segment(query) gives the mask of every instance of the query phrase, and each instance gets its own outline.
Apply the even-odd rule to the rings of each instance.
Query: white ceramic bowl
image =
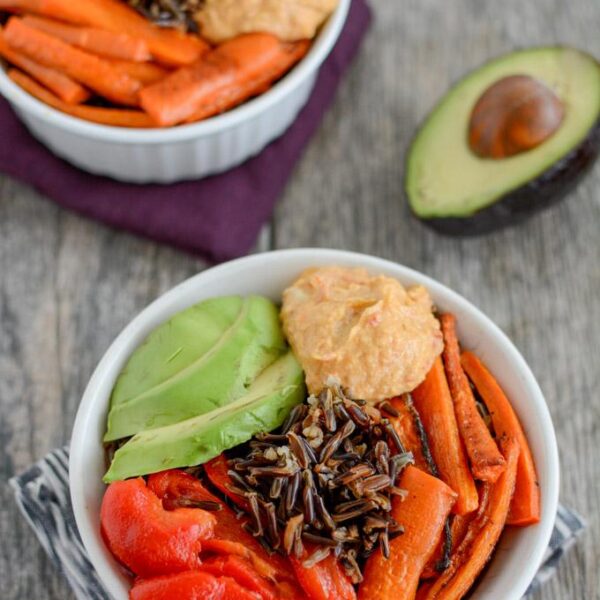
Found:
[[[56,154],[84,170],[124,181],[139,183],[166,183],[199,178],[224,171],[238,165],[259,152],[270,142],[281,135],[291,124],[307,101],[316,81],[319,68],[330,52],[338,38],[347,16],[351,0],[340,0],[338,7],[321,30],[305,58],[283,78],[267,92],[226,113],[198,123],[162,129],[129,129],[95,124],[67,115],[48,106],[32,97],[9,79],[4,69],[0,67],[0,92],[11,104],[31,133]]]
[[[406,285],[421,284],[428,288],[438,308],[456,314],[460,340],[465,347],[474,350],[489,366],[512,401],[526,432],[538,471],[542,502],[541,522],[535,526],[505,532],[492,562],[473,595],[472,599],[499,600],[520,600],[539,566],[550,537],[557,509],[559,478],[559,466],[555,434],[547,406],[536,380],[522,357],[504,333],[488,318],[465,299],[436,281],[403,266],[370,256],[341,251],[317,249],[299,249],[272,252],[250,256],[207,270],[175,287],[148,306],[119,335],[102,358],[85,391],[75,422],[71,443],[70,476],[71,494],[77,525],[90,558],[104,584],[116,600],[125,600],[130,584],[102,542],[99,527],[99,509],[105,487],[101,480],[105,467],[102,439],[105,429],[110,394],[116,378],[131,353],[155,327],[179,311],[205,298],[231,294],[262,294],[279,301],[283,290],[304,269],[311,266],[333,264],[364,267],[374,273],[382,273],[396,278]]]

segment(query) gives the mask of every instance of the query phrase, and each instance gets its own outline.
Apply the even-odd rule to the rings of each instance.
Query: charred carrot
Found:
[[[469,524],[476,517],[476,512],[472,512],[464,515],[456,514],[450,517],[451,521],[450,528],[451,551],[460,545],[466,534]],[[424,569],[421,578],[425,580],[437,578],[440,574],[439,566],[444,556],[444,544],[445,540],[441,539],[435,552]]]
[[[507,523],[511,525],[524,526],[539,522],[540,518],[540,495],[535,466],[530,448],[520,423],[508,399],[493,376],[477,357],[472,352],[464,352],[461,358],[462,366],[488,408],[497,437],[507,436],[515,438],[519,442],[520,451],[517,468],[515,493],[511,505]]]
[[[371,555],[366,564],[363,583],[359,586],[358,600],[412,600],[415,595],[423,568],[435,550],[448,516],[457,496],[444,482],[410,465],[403,473],[398,485],[409,493],[404,500],[395,497],[392,507],[392,517],[404,526],[404,533],[390,542],[390,555],[387,560],[380,549]]]
[[[303,57],[308,48],[308,42],[285,43],[278,40],[275,36],[263,32],[238,36],[210,52],[200,61],[194,65],[178,70],[160,82],[145,88],[140,95],[143,108],[163,125],[172,125],[186,121],[203,119],[228,109],[261,92],[271,83],[278,79]]]
[[[475,478],[484,481],[495,482],[505,468],[505,461],[479,412],[467,378],[460,363],[460,351],[455,328],[455,317],[451,314],[442,314],[440,320],[444,341],[443,360],[454,407],[458,428],[470,459],[472,472]]]
[[[115,59],[108,59],[112,66],[119,71],[140,82],[144,85],[149,85],[157,82],[163,79],[169,74],[168,70],[153,62],[138,62]]]
[[[23,18],[23,22],[32,27],[58,38],[67,43],[83,49],[91,53],[106,57],[140,62],[151,60],[151,55],[147,43],[143,40],[134,38],[126,33],[118,33],[94,28],[73,26],[50,19],[26,14]]]
[[[80,104],[89,98],[90,94],[83,86],[57,70],[42,65],[11,49],[6,42],[0,28],[0,55],[8,61],[14,66],[20,68],[31,76],[37,81],[42,84],[63,101],[69,104]]]
[[[451,529],[454,548],[458,548],[465,537],[470,524],[475,517],[477,513],[471,513],[467,515],[454,515],[452,519]]]
[[[411,407],[410,400],[405,396],[398,396],[387,401],[398,414],[388,416],[390,422],[394,428],[406,450],[412,453],[415,461],[415,466],[425,472],[435,475],[435,467],[432,468],[431,461],[425,456],[429,451],[428,440],[424,440],[419,434],[415,420],[415,416]]]
[[[490,484],[489,497],[485,504],[485,508],[469,526],[466,536],[454,555],[452,564],[435,582],[425,596],[426,600],[458,600],[466,594],[483,568],[490,558],[504,528],[515,486],[519,447],[518,442],[512,438],[506,438],[501,442],[506,460],[506,468],[494,484]]]
[[[142,128],[157,127],[148,115],[140,111],[121,109],[104,108],[82,105],[71,105],[61,100],[24,73],[15,69],[9,69],[8,75],[17,85],[39,100],[52,107],[69,115],[100,124],[122,127]]]
[[[13,49],[23,53],[30,58],[47,66],[59,70],[105,97],[117,103],[127,105],[137,105],[137,93],[141,86],[139,82],[116,70],[106,61],[84,51],[73,47],[60,40],[27,25],[20,18],[12,17],[7,24],[5,31],[5,40]]]
[[[159,61],[169,65],[179,66],[191,64],[196,61],[208,50],[209,46],[197,36],[188,35],[174,29],[163,29],[153,24],[123,2],[116,0],[51,0],[0,0],[0,9],[8,10],[13,9],[24,12],[31,12],[70,23],[103,29],[117,33],[126,32],[132,36],[145,40],[153,56]]]
[[[416,600],[426,600],[427,595],[432,585],[430,582],[422,582],[419,587],[416,594],[415,599]]]
[[[458,429],[453,403],[441,358],[438,358],[423,383],[412,392],[414,404],[420,416],[428,438],[432,456],[438,468],[441,479],[447,483],[459,496],[453,510],[457,514],[465,514],[475,510],[478,505],[478,493],[468,465],[463,445]]]

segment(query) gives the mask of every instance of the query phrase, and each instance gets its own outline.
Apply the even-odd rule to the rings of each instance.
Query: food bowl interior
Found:
[[[266,253],[240,259],[206,271],[184,282],[155,301],[127,326],[109,348],[92,377],[83,397],[75,423],[71,445],[70,480],[71,492],[77,525],[90,558],[106,587],[116,599],[126,600],[130,583],[102,543],[99,527],[99,511],[104,488],[102,477],[106,469],[102,442],[111,390],[118,374],[130,354],[156,326],[177,312],[203,299],[230,294],[261,294],[279,302],[283,291],[304,268],[322,265],[360,266],[396,278],[407,286],[418,284],[426,286],[440,310],[453,312],[457,318],[459,336],[463,346],[476,352],[488,365],[511,400],[523,424],[537,467],[542,497],[542,515],[540,524],[530,527],[505,531],[492,561],[471,597],[488,600],[517,600],[522,597],[540,564],[553,527],[558,498],[558,458],[554,430],[542,393],[524,360],[506,336],[482,313],[463,298],[439,283],[417,272],[394,263],[363,255],[340,251],[313,249],[301,249]]]
[[[322,27],[305,57],[268,91],[220,115],[196,123],[165,128],[145,129],[126,128],[109,126],[92,123],[63,113],[39,101],[23,90],[9,78],[6,72],[6,63],[0,59],[0,94],[19,109],[35,116],[64,130],[84,135],[91,138],[118,142],[124,144],[159,144],[167,142],[179,141],[214,135],[236,125],[277,104],[282,97],[290,93],[304,82],[309,75],[317,70],[336,42],[347,16],[351,0],[340,0],[336,10]]]

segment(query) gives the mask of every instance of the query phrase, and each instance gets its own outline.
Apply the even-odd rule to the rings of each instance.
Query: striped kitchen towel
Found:
[[[48,555],[56,566],[66,577],[78,600],[110,600],[110,597],[103,587],[94,568],[88,558],[77,529],[70,500],[68,476],[68,447],[63,447],[52,452],[21,475],[13,478],[10,482],[15,491],[16,500],[22,513],[29,523]],[[579,515],[563,506],[559,506],[556,523],[544,561],[528,591],[526,597],[543,585],[555,572],[561,558],[570,547],[574,545],[579,535],[585,527],[585,522]]]

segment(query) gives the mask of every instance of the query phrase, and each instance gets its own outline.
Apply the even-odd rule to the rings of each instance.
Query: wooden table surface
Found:
[[[486,59],[520,46],[560,43],[572,44],[600,56],[600,0],[453,0],[373,0],[375,21],[366,44],[341,89],[337,101],[295,173],[257,249],[316,246],[352,249],[394,260],[432,275],[473,301],[509,334],[532,368],[548,400],[558,435],[562,466],[561,500],[587,517],[590,526],[579,545],[562,562],[557,576],[536,596],[536,600],[600,599],[600,398],[600,164],[568,201],[518,227],[478,239],[460,240],[439,237],[410,218],[402,192],[403,157],[416,125],[451,82]],[[55,447],[67,442],[81,394],[95,365],[115,335],[143,307],[167,289],[204,268],[204,263],[172,250],[87,221],[59,209],[26,186],[0,176],[0,594],[3,600],[72,598],[64,579],[54,570],[26,523],[18,514],[6,480]]]

